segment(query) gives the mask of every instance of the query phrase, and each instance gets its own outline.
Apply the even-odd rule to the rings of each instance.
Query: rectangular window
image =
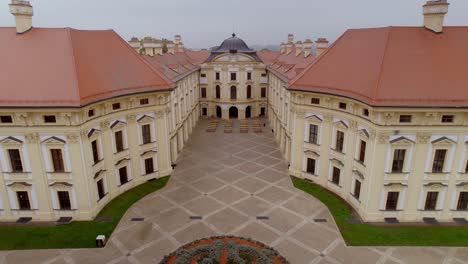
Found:
[[[347,106],[347,104],[342,102],[339,103],[339,108],[345,110],[346,110]]]
[[[45,115],[43,116],[44,120],[44,123],[56,123],[56,119],[55,115]]]
[[[68,191],[57,191],[57,193],[59,204],[61,210],[71,210],[71,204],[70,200],[69,193]]]
[[[88,110],[88,117],[92,117],[96,114],[95,113],[93,109],[89,109],[91,110]]]
[[[220,72],[216,72],[215,74],[215,78],[216,80],[220,80]]]
[[[261,97],[264,98],[266,97],[266,88],[262,87],[264,88],[261,88]]]
[[[435,151],[432,169],[433,174],[434,173],[439,173],[443,172],[446,154],[447,150],[445,149],[438,149]]]
[[[340,181],[340,169],[335,167],[333,167],[332,182],[337,185],[339,185]]]
[[[142,126],[142,136],[143,144],[147,144],[151,142],[151,132],[150,125],[148,124],[146,124]]]
[[[236,81],[236,73],[235,72],[231,72],[230,75],[230,80],[232,81]]]
[[[120,152],[124,150],[123,139],[123,135],[122,131],[118,131],[114,133],[115,137],[116,151],[116,152]]]
[[[315,159],[307,158],[307,173],[312,174],[316,175],[315,174],[315,169],[316,161]]]
[[[437,192],[427,192],[427,193],[424,210],[427,210],[432,211],[436,210],[436,208],[438,196],[439,193]]]
[[[94,163],[98,163],[99,161],[99,153],[98,149],[97,140],[95,140],[91,142],[92,148],[93,159]]]
[[[465,173],[468,173],[468,160],[467,160],[465,168]]]
[[[454,115],[443,115],[441,119],[441,122],[444,123],[453,123],[454,119]]]
[[[64,170],[64,164],[63,160],[62,151],[61,149],[50,149],[51,156],[54,170],[56,172],[63,172]]]
[[[399,120],[400,123],[410,123],[412,118],[412,116],[410,115],[400,115]]]
[[[207,116],[207,108],[202,108],[202,116]]]
[[[251,72],[247,72],[247,80],[252,80],[252,73]]]
[[[397,173],[399,173],[403,171],[403,168],[405,159],[406,149],[395,149],[394,152],[392,167],[392,172]]]
[[[309,129],[309,143],[316,144],[317,144],[318,140],[318,125],[312,124],[310,124]]]
[[[468,210],[468,192],[460,192],[458,201],[457,206],[457,210]]]
[[[320,103],[320,99],[318,98],[312,98],[311,100],[311,104],[314,104],[319,105]]]
[[[397,209],[398,204],[399,192],[388,192],[387,194],[387,198],[385,210],[392,211],[396,211]]]
[[[355,179],[354,193],[354,197],[359,200],[360,199],[361,183],[360,181],[356,180]]]
[[[206,88],[201,88],[201,96],[202,98],[206,98]]]
[[[112,109],[115,110],[120,109],[121,105],[120,107],[120,103],[113,103],[112,105]]]
[[[127,169],[126,165],[125,167],[119,168],[119,176],[121,185],[123,185],[128,182]]]
[[[13,172],[23,172],[23,168],[21,158],[19,149],[8,149],[8,152],[10,160],[11,168]]]
[[[369,116],[369,110],[367,109],[363,109],[363,115],[365,116]]]
[[[251,99],[251,86],[249,86],[251,85],[247,86],[247,92],[246,97],[249,99]]]
[[[149,99],[147,98],[143,98],[141,99],[140,100],[140,105],[145,105],[149,104]]]
[[[339,152],[343,152],[344,142],[344,132],[340,131],[337,131],[336,135],[336,139],[335,150]]]
[[[145,164],[145,172],[146,174],[150,174],[154,172],[154,167],[153,158],[148,158],[144,160]]]
[[[206,78],[206,74],[201,74],[201,76],[200,74],[201,78]]]
[[[267,74],[266,73],[262,73],[261,76],[262,77],[267,77]]]
[[[97,187],[99,200],[103,198],[106,195],[104,190],[104,186],[103,179],[102,179],[97,182]]]
[[[0,122],[3,123],[12,123],[13,121],[12,122],[12,117],[10,116],[0,116]]]
[[[18,204],[20,210],[30,210],[31,208],[28,193],[27,191],[18,191],[16,192],[17,196]]]
[[[359,161],[363,163],[364,163],[365,159],[366,149],[366,142],[362,140],[361,139],[360,144]]]

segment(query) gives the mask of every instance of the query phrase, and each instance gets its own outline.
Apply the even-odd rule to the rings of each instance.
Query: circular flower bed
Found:
[[[289,262],[276,251],[260,242],[251,240],[252,239],[229,236],[217,236],[194,241],[181,247],[163,259],[159,264],[289,264]]]

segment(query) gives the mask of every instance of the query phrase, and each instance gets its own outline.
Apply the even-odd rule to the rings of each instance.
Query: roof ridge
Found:
[[[75,85],[75,89],[79,97],[79,104],[81,104],[81,96],[79,84],[78,72],[78,68],[76,64],[75,53],[75,51],[73,43],[72,30],[74,29],[68,28],[64,28],[69,38],[71,51],[72,65],[74,69],[73,71],[75,79],[74,80]]]
[[[329,47],[319,56],[316,57],[310,64],[305,67],[303,71],[299,74],[292,80],[287,84],[288,88],[290,88],[296,81],[304,76],[306,72],[310,70],[313,66],[324,58],[326,54],[328,54],[341,39],[351,30],[349,29],[348,29]]]
[[[163,75],[165,74],[160,73],[160,72],[153,68],[151,64],[141,57],[141,55],[136,52],[129,44],[129,43],[125,41],[122,37],[113,30],[109,30],[111,31],[116,35],[118,40],[122,42],[126,48],[130,50],[133,55],[137,57],[138,60],[142,61],[145,65],[147,67],[153,72],[163,79],[163,80],[167,82],[167,83],[170,87],[168,88],[173,88],[176,86],[175,83],[170,80]]]
[[[390,36],[393,28],[392,27],[388,27],[386,41],[384,50],[382,58],[380,67],[379,76],[376,84],[373,91],[373,98],[377,98],[378,90],[382,79],[384,64],[387,53],[388,48],[390,40]]]

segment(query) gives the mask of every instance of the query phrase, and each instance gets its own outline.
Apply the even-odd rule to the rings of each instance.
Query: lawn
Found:
[[[314,196],[327,206],[334,218],[347,244],[351,246],[447,246],[468,247],[468,227],[446,226],[399,226],[399,225],[384,227],[367,224],[351,224],[345,220],[351,218],[351,212],[347,205],[339,198],[334,194],[317,185],[295,177],[291,177],[295,187]]]
[[[111,234],[129,207],[145,196],[164,187],[169,179],[169,175],[155,180],[144,183],[122,194],[115,198],[104,207],[96,218],[105,217],[113,218],[112,222],[106,223],[91,221],[78,221],[63,225],[42,227],[38,226],[0,226],[0,250],[27,249],[72,248],[85,248],[96,247],[95,241],[96,235],[103,234],[108,238]]]

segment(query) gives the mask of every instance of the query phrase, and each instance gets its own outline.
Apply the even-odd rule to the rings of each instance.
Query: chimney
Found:
[[[318,38],[316,42],[317,56],[320,56],[328,47],[329,42],[328,41],[326,38]]]
[[[285,54],[286,52],[286,44],[285,43],[281,43],[280,46],[280,52],[281,54]]]
[[[304,57],[309,57],[307,56],[311,55],[312,51],[313,43],[310,39],[306,39],[303,44],[304,52]]]
[[[184,46],[182,42],[181,41],[181,36],[179,35],[175,35],[174,39],[175,41],[174,40],[175,46],[175,52],[184,52]]]
[[[445,0],[441,0],[437,1],[428,1],[423,7],[424,23],[424,27],[436,33],[441,33],[443,30],[443,24],[445,15],[448,13],[448,9],[449,3]]]
[[[11,14],[14,15],[15,18],[17,34],[21,34],[26,32],[32,28],[32,24],[33,8],[29,1],[16,0],[12,0],[11,4],[9,5]]]
[[[287,54],[291,53],[293,45],[293,43],[292,42],[288,42],[286,45],[286,54]]]
[[[292,34],[288,34],[288,43],[293,43],[294,41],[294,35]]]
[[[301,41],[297,41],[295,45],[296,57],[302,52],[303,45]]]
[[[176,46],[178,44],[180,44],[181,40],[181,36],[179,35],[175,35],[174,39],[175,41]]]

